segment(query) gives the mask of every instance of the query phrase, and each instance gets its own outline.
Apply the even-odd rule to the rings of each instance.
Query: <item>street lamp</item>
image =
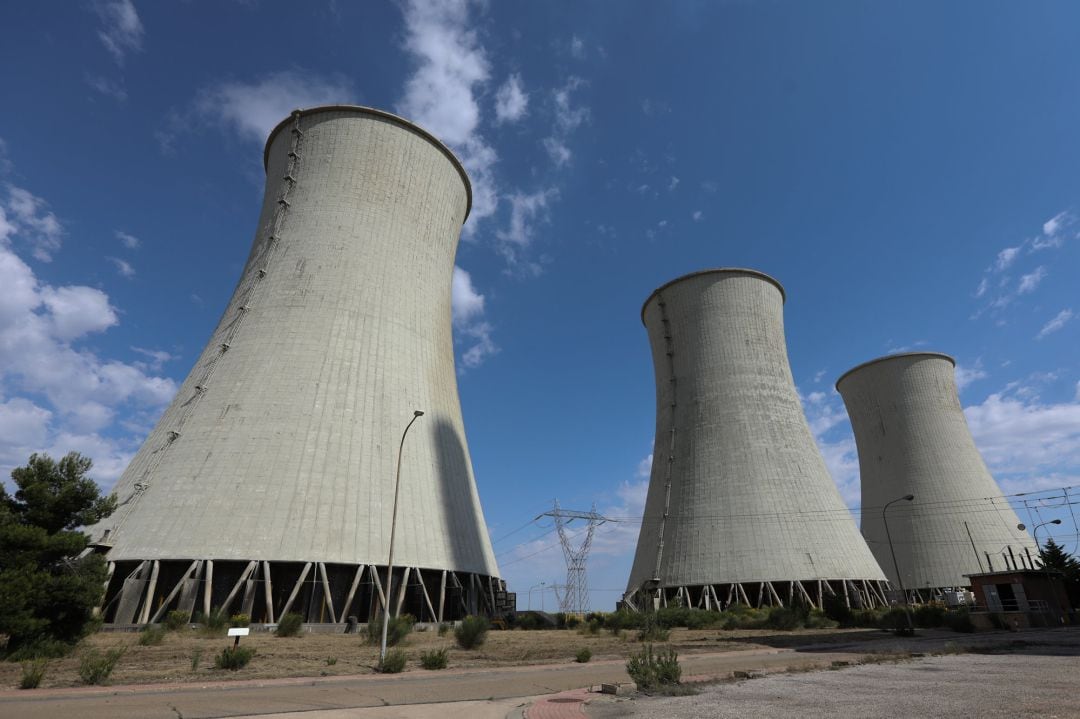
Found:
[[[528,599],[528,609],[531,610],[531,597],[532,591],[538,587],[545,587],[546,582],[542,582],[537,585],[533,585],[533,586],[529,588]],[[541,591],[541,598],[543,602],[543,596],[544,588]]]
[[[1033,528],[1033,534],[1040,557],[1043,561],[1043,564],[1045,568],[1044,552],[1041,544],[1039,544],[1037,536],[1038,529],[1049,524],[1058,525],[1062,524],[1062,519],[1054,519],[1049,521],[1038,524]]]
[[[908,494],[886,503],[882,510],[882,517],[894,566],[894,570],[897,577],[898,584],[902,593],[909,634],[914,635],[914,628],[909,606],[908,599],[901,574],[899,570],[891,535],[888,525],[886,513],[889,506],[894,503],[901,501],[911,501],[915,498],[913,494]]]
[[[388,563],[386,579],[385,602],[383,609],[383,619],[380,650],[380,666],[384,662],[387,649],[387,641],[388,625],[391,601],[391,590],[396,524],[396,514],[400,484],[401,460],[405,438],[413,423],[425,413],[420,410],[415,410],[412,418],[406,426],[402,434],[396,464],[395,489],[392,516]]]

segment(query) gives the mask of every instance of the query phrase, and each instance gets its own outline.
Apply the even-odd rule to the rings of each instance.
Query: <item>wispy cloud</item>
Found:
[[[529,275],[538,275],[543,268],[537,263],[528,259],[527,249],[532,243],[537,223],[546,221],[548,204],[558,198],[559,194],[556,189],[550,188],[531,193],[515,192],[506,197],[510,204],[510,218],[507,226],[496,231],[496,236],[499,241],[499,252],[503,255],[512,271]]]
[[[1047,336],[1060,330],[1073,318],[1073,311],[1067,308],[1062,310],[1053,318],[1045,324],[1036,336],[1036,338],[1041,340]]]
[[[416,122],[454,149],[468,172],[473,185],[473,205],[467,229],[471,232],[479,221],[492,215],[497,208],[498,198],[494,174],[497,154],[481,133],[481,113],[476,93],[490,77],[489,61],[475,31],[475,22],[470,13],[473,1],[438,2],[434,0],[408,0],[403,6],[406,32],[404,46],[416,63],[416,68],[406,83],[403,95],[397,106],[399,113]]]
[[[958,389],[962,391],[969,385],[974,382],[989,377],[988,373],[983,369],[981,361],[977,360],[974,366],[969,367],[958,363],[955,368],[955,379]]]
[[[142,242],[136,237],[126,232],[118,230],[114,233],[126,249],[133,250],[138,249]]]
[[[692,219],[696,222],[700,222],[703,218],[703,213],[701,210],[697,210],[692,213]]]
[[[0,242],[16,234],[29,246],[34,257],[43,262],[50,262],[61,246],[64,229],[57,217],[47,209],[47,204],[43,199],[24,189],[8,184],[6,198],[0,201]]]
[[[452,290],[452,314],[454,329],[460,343],[468,345],[461,355],[461,363],[464,368],[474,368],[479,366],[489,357],[499,351],[492,338],[492,326],[484,319],[485,309],[485,297],[477,291],[473,285],[471,275],[460,267],[455,266],[453,271]]]
[[[133,278],[136,274],[134,267],[128,262],[122,259],[111,256],[107,258],[116,268],[118,273],[125,278]]]
[[[105,96],[121,102],[127,99],[127,92],[122,81],[116,81],[103,76],[87,73],[84,78],[87,85],[99,93]]]
[[[131,0],[97,0],[93,6],[101,22],[98,37],[117,63],[122,65],[128,53],[141,51],[145,29]]]
[[[1032,272],[1022,276],[1017,291],[1018,294],[1025,294],[1033,292],[1047,275],[1047,270],[1045,266],[1040,266]]]
[[[515,73],[510,75],[496,93],[495,100],[496,123],[507,123],[519,121],[526,115],[528,106],[528,95],[524,92],[520,75]]]
[[[582,124],[588,120],[590,114],[588,109],[575,103],[573,95],[585,82],[577,76],[569,78],[565,84],[552,92],[552,104],[554,115],[554,124],[551,135],[542,141],[544,147],[552,161],[558,168],[570,164],[573,154],[568,145],[568,137]]]
[[[163,129],[156,134],[164,152],[171,151],[176,139],[194,126],[215,125],[234,133],[242,139],[260,144],[265,142],[270,131],[295,109],[325,104],[353,102],[355,95],[350,82],[341,76],[325,77],[299,69],[270,73],[250,82],[228,81],[217,83],[199,90],[190,108],[172,114]]]

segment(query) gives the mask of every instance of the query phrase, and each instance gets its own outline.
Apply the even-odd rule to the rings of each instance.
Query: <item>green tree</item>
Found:
[[[1068,581],[1080,578],[1080,561],[1070,555],[1062,546],[1055,543],[1052,538],[1048,538],[1040,552],[1041,557],[1044,567],[1062,572]]]
[[[20,658],[32,655],[62,653],[92,630],[94,623],[93,610],[100,604],[107,575],[104,559],[94,554],[83,555],[90,538],[78,529],[107,517],[116,509],[115,499],[102,497],[99,488],[87,475],[92,465],[90,459],[72,451],[58,462],[46,455],[32,454],[27,465],[13,470],[12,478],[17,489],[13,497],[0,485],[0,634],[7,636],[6,653],[9,658]]]

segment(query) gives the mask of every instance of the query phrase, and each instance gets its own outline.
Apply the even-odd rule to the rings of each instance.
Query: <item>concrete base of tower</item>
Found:
[[[633,611],[652,611],[663,607],[680,606],[710,610],[722,610],[736,604],[754,607],[804,605],[820,610],[828,597],[834,596],[840,599],[850,608],[874,608],[888,605],[887,582],[877,580],[811,579],[751,582],[722,583],[703,585],[673,586],[661,586],[654,582],[648,582],[624,595],[620,606]]]
[[[410,614],[422,622],[454,621],[468,615],[500,616],[514,609],[517,595],[507,592],[505,581],[495,577],[451,570],[394,566],[388,602],[386,565],[352,565],[317,562],[280,562],[254,559],[247,561],[200,559],[185,560],[165,559],[157,560],[129,560],[109,562],[109,581],[100,614],[106,623],[120,625],[158,623],[170,612],[181,611],[191,619],[198,613],[246,614],[253,623],[274,623],[290,611],[303,615],[305,622],[343,624],[351,617],[364,624],[380,615],[384,606],[390,605],[391,615]]]

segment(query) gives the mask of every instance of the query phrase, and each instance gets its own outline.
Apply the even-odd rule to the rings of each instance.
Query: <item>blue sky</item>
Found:
[[[589,567],[595,607],[610,608],[625,585],[645,489],[654,430],[654,378],[639,306],[655,287],[683,273],[714,266],[747,266],[775,275],[787,289],[786,324],[792,369],[818,442],[847,502],[858,507],[858,466],[849,424],[832,384],[848,367],[892,351],[927,348],[956,356],[963,403],[977,443],[1005,493],[1030,492],[1013,500],[1024,521],[1065,520],[1052,534],[1074,551],[1080,536],[1062,487],[1080,498],[1080,306],[1076,277],[1080,262],[1080,47],[1075,3],[935,2],[594,2],[218,2],[160,3],[104,1],[17,3],[5,11],[5,96],[0,108],[0,470],[5,477],[33,451],[83,451],[96,461],[96,479],[110,487],[195,360],[233,289],[254,230],[262,192],[261,147],[267,131],[295,106],[349,102],[389,109],[418,122],[452,146],[470,170],[477,200],[458,252],[454,300],[460,391],[481,498],[504,576],[523,598],[531,586],[563,581],[564,561],[549,523],[528,523],[557,497],[564,507],[598,510],[628,520],[599,529]]]

